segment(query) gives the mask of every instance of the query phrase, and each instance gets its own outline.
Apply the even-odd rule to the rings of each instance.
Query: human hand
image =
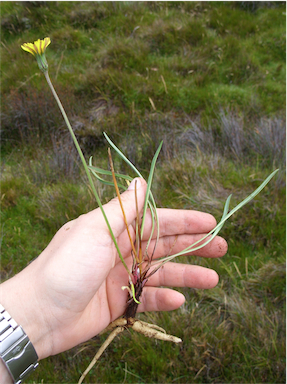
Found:
[[[118,256],[100,209],[96,209],[65,224],[56,234],[50,243],[40,256],[21,272],[1,285],[2,304],[11,315],[23,328],[28,335],[38,353],[39,359],[59,353],[93,337],[101,331],[111,322],[124,313],[128,293],[120,288],[128,284],[128,275]],[[184,303],[184,297],[181,293],[159,286],[189,287],[205,289],[215,287],[218,281],[218,274],[210,269],[186,264],[168,263],[150,278],[144,289],[140,300],[139,311],[163,311],[176,309]],[[164,257],[173,245],[173,253],[180,251],[196,241],[216,226],[215,218],[209,214],[195,211],[159,209],[160,238],[153,258]],[[131,266],[131,249],[118,200],[113,198],[104,208],[127,265]],[[134,183],[121,196],[131,233],[135,236],[133,224],[136,217]],[[221,257],[227,252],[227,244],[225,240],[218,236],[207,245],[193,254],[203,257]],[[146,189],[145,180],[137,179],[137,195],[139,211],[143,208]],[[145,223],[144,240],[147,241],[151,230],[151,220],[149,216]]]

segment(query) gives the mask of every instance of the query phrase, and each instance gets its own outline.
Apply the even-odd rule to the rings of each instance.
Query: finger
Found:
[[[157,209],[158,218],[160,231],[160,236],[164,236],[182,234],[209,233],[216,225],[216,221],[214,217],[210,214],[202,212],[190,210],[182,210],[166,209]],[[146,219],[143,238],[147,240],[149,238],[152,228],[152,221],[151,214],[149,214]],[[155,229],[153,236],[155,238],[157,234]]]
[[[157,245],[155,240],[152,240],[149,246],[148,250],[148,254],[150,257],[154,249],[155,243],[156,246],[154,255],[154,259],[179,253],[180,252],[193,244],[197,243],[194,248],[199,246],[206,242],[209,239],[207,238],[202,241],[200,241],[205,234],[195,234],[193,235],[167,236],[159,239]],[[225,239],[219,236],[217,236],[203,247],[195,251],[190,252],[185,255],[194,255],[202,257],[207,257],[214,258],[221,257],[225,255],[228,249],[228,245]],[[143,249],[145,249],[146,243],[143,244]]]
[[[207,268],[195,265],[191,265],[178,263],[174,263],[170,262],[161,267],[148,281],[147,284],[149,286],[155,286],[188,287],[200,289],[207,289],[214,288],[218,283],[219,279],[218,274],[214,270]]]
[[[142,295],[140,299],[141,303],[138,308],[138,312],[153,311],[169,311],[174,310],[180,307],[185,301],[184,295],[179,292],[175,291],[171,289],[163,288],[145,287]]]

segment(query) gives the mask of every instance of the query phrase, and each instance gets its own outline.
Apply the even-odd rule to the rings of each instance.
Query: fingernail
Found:
[[[139,178],[134,178],[136,179],[133,179],[128,188],[128,190],[135,190],[135,184],[137,189],[138,190],[141,186],[141,182]]]

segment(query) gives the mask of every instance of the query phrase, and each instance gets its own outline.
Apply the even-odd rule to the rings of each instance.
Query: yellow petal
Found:
[[[30,43],[23,43],[25,44],[21,45],[21,47],[23,50],[28,52],[34,55],[34,57],[37,52],[35,51],[34,44]]]
[[[35,49],[36,49],[38,54],[40,54],[40,55],[44,53],[46,48],[50,43],[51,42],[49,37],[46,37],[46,38],[42,40],[38,39],[38,40],[34,42]]]
[[[41,41],[39,38],[38,40],[34,42],[34,44],[35,50],[37,54],[41,54]]]
[[[44,40],[44,49],[48,48],[47,47],[51,42],[50,38],[48,37],[47,36]]]

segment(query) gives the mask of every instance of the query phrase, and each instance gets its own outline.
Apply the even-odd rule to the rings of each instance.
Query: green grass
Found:
[[[285,123],[285,19],[286,5],[282,2],[53,2],[1,2],[1,51],[2,89],[1,110],[1,280],[6,279],[19,271],[41,252],[55,233],[65,222],[93,209],[95,205],[59,111],[33,58],[19,48],[22,43],[50,36],[53,43],[46,49],[50,76],[64,105],[86,157],[92,155],[98,166],[107,168],[107,150],[102,134],[104,130],[146,177],[152,157],[162,138],[164,142],[158,162],[153,187],[158,206],[209,211],[219,220],[227,196],[232,193],[232,207],[254,190],[273,169],[280,168],[276,178],[251,202],[226,223],[222,231],[229,244],[228,254],[222,260],[187,257],[178,260],[213,268],[220,274],[218,287],[208,291],[181,289],[187,299],[183,307],[175,312],[141,314],[140,318],[158,324],[185,341],[179,346],[147,339],[140,335],[127,331],[115,340],[102,357],[98,365],[88,376],[86,382],[135,383],[285,383],[285,297],[286,293],[285,262]],[[76,382],[105,338],[97,335],[93,340],[64,353],[44,360],[27,382]],[[108,201],[114,193],[110,188],[99,186],[102,202]],[[114,160],[117,171],[130,172],[116,155]]]

